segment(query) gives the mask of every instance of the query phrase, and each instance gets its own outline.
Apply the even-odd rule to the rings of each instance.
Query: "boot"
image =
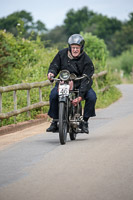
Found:
[[[53,121],[52,122],[49,128],[45,130],[47,131],[45,132],[56,132],[58,130],[57,123],[58,122]]]
[[[88,121],[84,121],[83,120],[81,129],[83,133],[89,134]]]

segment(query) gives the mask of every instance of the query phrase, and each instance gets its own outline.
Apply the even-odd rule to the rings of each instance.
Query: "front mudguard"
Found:
[[[67,101],[68,97],[66,96],[59,96],[59,102],[63,102],[67,103]]]

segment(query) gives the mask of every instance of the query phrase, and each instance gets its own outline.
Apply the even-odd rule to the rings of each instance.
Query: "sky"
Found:
[[[5,17],[14,12],[24,10],[31,13],[34,23],[38,20],[40,20],[45,24],[47,29],[51,29],[58,25],[62,25],[67,13],[70,9],[74,9],[75,11],[84,7],[85,6],[87,6],[89,10],[91,10],[97,13],[100,13],[109,17],[115,17],[120,20],[124,21],[129,19],[128,14],[129,16],[129,13],[133,12],[133,0],[0,0],[0,18]]]

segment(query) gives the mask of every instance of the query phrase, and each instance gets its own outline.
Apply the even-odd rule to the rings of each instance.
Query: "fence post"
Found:
[[[30,90],[27,90],[27,106],[30,106]],[[30,111],[28,111],[27,114],[28,117],[30,117]]]
[[[40,103],[42,100],[42,90],[40,86],[39,88],[39,97]]]
[[[14,92],[13,90],[13,94],[14,106],[14,111],[18,110],[17,109],[17,97],[16,92],[17,94],[16,89]],[[14,123],[16,123],[16,116],[14,116]]]
[[[97,78],[94,78],[95,84],[98,91],[98,85]]]
[[[2,113],[2,93],[0,91],[0,113]],[[2,125],[2,120],[0,120],[0,125]]]
[[[0,113],[2,113],[2,93],[0,91]]]
[[[39,101],[42,102],[42,89],[43,88],[39,87]],[[42,106],[40,109],[41,113],[43,113]]]

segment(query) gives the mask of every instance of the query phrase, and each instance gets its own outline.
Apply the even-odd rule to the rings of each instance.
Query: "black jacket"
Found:
[[[88,55],[84,52],[77,58],[75,59],[70,59],[68,56],[68,48],[66,48],[64,49],[59,51],[51,63],[49,68],[48,73],[50,72],[54,74],[55,76],[56,77],[61,70],[67,70],[71,73],[73,73],[80,77],[84,74],[88,75],[89,79],[89,82],[87,78],[85,78],[77,82],[76,80],[76,88],[79,88],[79,97],[80,95],[83,99],[85,94],[91,87],[92,85],[92,80],[91,78],[94,72],[94,67],[92,62]]]

